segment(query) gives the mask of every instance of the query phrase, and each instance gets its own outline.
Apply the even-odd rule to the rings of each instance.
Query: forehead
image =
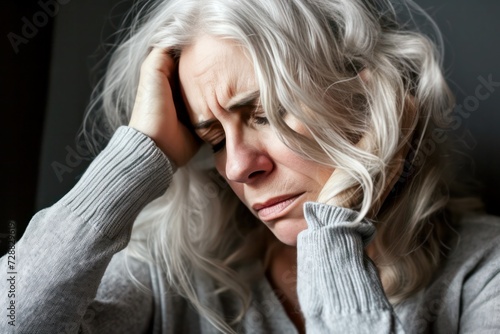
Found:
[[[225,108],[234,97],[257,89],[254,71],[252,64],[242,47],[230,40],[207,36],[203,36],[196,39],[193,44],[182,51],[179,62],[179,76],[183,97],[192,122],[197,123],[214,117],[214,112]]]

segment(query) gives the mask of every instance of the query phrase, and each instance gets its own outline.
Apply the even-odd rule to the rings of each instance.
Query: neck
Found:
[[[299,333],[305,333],[305,322],[301,312],[297,294],[297,251],[296,247],[287,246],[276,240],[268,245],[268,253],[266,256],[266,276],[279,300],[282,304],[288,316],[296,327]],[[373,259],[376,253],[373,243],[367,247],[366,252],[369,257]]]
[[[266,275],[278,298],[282,304],[288,316],[300,333],[305,333],[305,326],[303,317],[301,313],[296,288],[297,284],[297,252],[296,248],[279,243],[272,246],[268,255],[266,271]]]

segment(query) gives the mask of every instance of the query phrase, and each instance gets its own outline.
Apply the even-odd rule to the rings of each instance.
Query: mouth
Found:
[[[300,193],[298,194],[286,195],[277,197],[270,199],[263,203],[257,203],[252,206],[252,209],[257,212],[259,219],[263,221],[269,221],[278,218],[283,215],[287,213],[293,206],[292,205],[298,198],[305,193]]]

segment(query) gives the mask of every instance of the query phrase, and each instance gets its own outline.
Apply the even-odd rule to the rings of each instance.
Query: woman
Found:
[[[404,9],[386,1],[343,0],[209,1],[179,0],[155,2],[134,24],[113,55],[101,92],[92,106],[90,129],[105,125],[114,135],[73,189],[55,205],[36,214],[19,244],[19,296],[17,330],[25,333],[97,332],[108,333],[249,332],[301,333],[372,332],[468,332],[500,329],[500,319],[490,316],[498,312],[500,281],[499,219],[460,211],[470,200],[456,201],[445,132],[453,102],[443,77],[437,48],[429,38],[402,25],[395,14]],[[420,146],[433,139],[436,149],[423,154]],[[94,130],[96,137],[108,135]]]

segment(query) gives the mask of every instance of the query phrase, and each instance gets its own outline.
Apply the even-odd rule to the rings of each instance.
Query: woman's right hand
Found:
[[[141,66],[139,85],[129,126],[149,136],[173,163],[179,167],[184,165],[194,156],[200,145],[186,127],[178,119],[174,102],[172,88],[175,84],[174,80],[177,69],[176,63],[166,49],[153,48]]]

